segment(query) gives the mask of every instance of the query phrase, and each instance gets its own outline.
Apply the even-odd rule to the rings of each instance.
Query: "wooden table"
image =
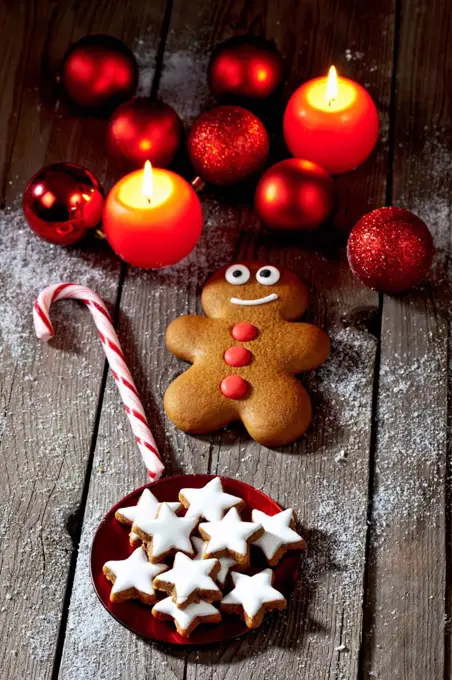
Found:
[[[450,312],[451,60],[451,12],[448,0],[304,0],[151,0],[35,0],[4,3],[0,11],[0,109],[2,309],[1,398],[2,472],[0,478],[1,521],[0,634],[2,642],[1,677],[10,680],[225,679],[229,678],[331,680],[443,680],[451,677],[450,478],[447,435],[450,418],[448,373]],[[337,179],[340,196],[337,230],[346,232],[363,213],[390,202],[416,211],[431,227],[439,251],[427,283],[417,290],[401,297],[379,296],[354,280],[341,247],[317,248],[297,238],[289,241],[263,235],[252,209],[251,192],[232,196],[213,191],[203,193],[206,229],[196,253],[172,270],[144,273],[121,266],[103,242],[68,251],[39,242],[22,222],[19,200],[26,180],[45,163],[66,159],[88,166],[108,188],[115,174],[104,150],[105,121],[75,116],[55,99],[54,76],[68,44],[86,34],[102,32],[118,36],[134,49],[140,61],[142,93],[154,92],[175,107],[187,126],[211,101],[205,77],[209,55],[219,41],[248,30],[275,39],[288,62],[287,94],[308,77],[325,73],[331,63],[369,88],[381,115],[381,137],[376,151],[360,169]],[[33,336],[30,311],[38,289],[57,280],[73,280],[93,286],[114,309],[119,335],[170,472],[210,472],[228,475],[252,483],[297,512],[310,547],[287,613],[273,616],[256,633],[212,649],[186,651],[147,644],[125,630],[104,612],[92,590],[89,574],[89,544],[98,521],[112,504],[147,479],[87,310],[62,302],[53,313],[58,336],[50,346],[41,346]],[[210,437],[189,437],[178,431],[162,416],[161,395],[182,365],[164,349],[164,328],[178,314],[200,312],[199,292],[208,275],[219,266],[244,256],[287,265],[301,274],[313,292],[307,318],[327,329],[333,341],[331,361],[307,379],[316,410],[313,426],[303,439],[277,453],[256,445],[238,427]]]

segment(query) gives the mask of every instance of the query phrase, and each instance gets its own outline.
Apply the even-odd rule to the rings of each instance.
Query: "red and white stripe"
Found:
[[[109,313],[102,299],[89,288],[73,283],[62,283],[49,286],[40,293],[34,305],[33,315],[35,330],[38,338],[46,343],[54,334],[53,327],[50,320],[49,312],[52,302],[63,299],[74,299],[79,300],[86,304],[93,317],[108,361],[118,388],[135,437],[150,478],[156,480],[163,474],[164,468],[153,436],[150,430],[138,392],[124,358],[120,344]]]

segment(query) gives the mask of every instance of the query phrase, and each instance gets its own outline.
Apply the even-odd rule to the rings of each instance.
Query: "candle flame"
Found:
[[[338,95],[338,83],[337,72],[335,66],[331,66],[329,70],[328,75],[326,93],[326,99],[329,107],[336,101]]]
[[[152,166],[149,160],[145,161],[143,179],[142,189],[142,193],[149,203],[150,205],[153,195],[153,175]]]

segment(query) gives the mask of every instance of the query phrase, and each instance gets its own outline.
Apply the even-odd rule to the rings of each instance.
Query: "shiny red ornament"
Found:
[[[208,74],[210,89],[216,97],[237,97],[253,99],[263,99],[271,96],[281,83],[284,75],[284,63],[281,55],[274,43],[259,37],[245,35],[232,38],[224,42],[216,48],[209,65]]]
[[[269,141],[267,131],[259,118],[246,109],[236,106],[225,105],[216,107],[200,115],[191,128],[188,139],[188,150],[191,161],[197,174],[206,182],[219,185],[229,185],[246,179],[261,170],[267,160],[269,149]]]
[[[316,163],[301,159],[288,159],[278,163],[267,170],[260,180],[256,190],[255,199],[256,212],[267,227],[277,230],[315,230],[330,219],[335,209],[336,199],[335,185],[333,179],[324,167]]]
[[[132,52],[121,40],[107,35],[89,35],[76,42],[65,55],[61,71],[61,82],[65,92],[72,103],[84,109],[91,110],[111,110],[120,103],[130,98],[135,93],[138,81],[138,65]]]
[[[425,223],[410,211],[395,207],[383,207],[369,213],[359,220],[350,233],[347,248],[348,261],[353,272],[363,284],[382,293],[398,293],[409,289],[418,284],[425,276],[431,265],[434,249],[432,237]]]
[[[60,162],[44,167],[33,176],[25,188],[23,199],[23,208],[25,217],[31,229],[42,239],[58,245],[71,245],[81,240],[88,231],[96,227],[101,221],[104,202],[102,187],[93,174],[83,167],[73,163]]]
[[[136,97],[124,103],[113,113],[108,126],[108,147],[115,155],[125,159],[134,167],[143,167],[146,160],[150,160],[154,167],[167,167],[173,159],[179,147],[182,133],[182,126],[179,116],[173,108],[164,102],[154,101],[144,97]]]

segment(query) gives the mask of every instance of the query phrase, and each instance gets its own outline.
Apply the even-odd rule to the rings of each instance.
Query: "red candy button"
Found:
[[[239,399],[245,395],[247,391],[248,387],[247,383],[241,376],[237,375],[231,375],[222,380],[220,385],[220,389],[223,395],[228,398],[233,399]]]
[[[236,345],[238,346],[233,346],[227,349],[224,355],[224,361],[229,365],[233,367],[242,367],[247,365],[251,362],[252,358],[252,354],[249,350],[242,346]]]
[[[246,322],[240,322],[232,327],[232,336],[238,341],[242,342],[251,341],[255,339],[258,334],[258,330],[253,324]]]

